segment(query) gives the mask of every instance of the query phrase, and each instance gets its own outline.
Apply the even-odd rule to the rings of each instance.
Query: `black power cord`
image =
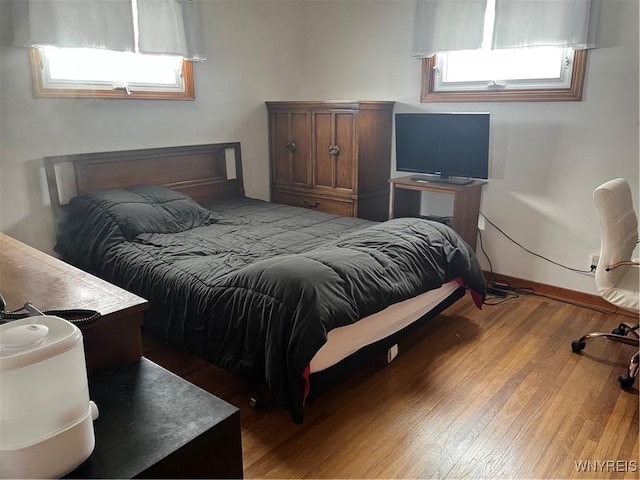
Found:
[[[11,321],[34,316],[48,315],[57,316],[64,319],[77,326],[82,326],[93,322],[101,317],[100,313],[94,310],[80,309],[56,310],[49,310],[41,311],[28,301],[21,309],[10,311],[6,311],[6,302],[0,293],[0,325]]]
[[[555,261],[550,259],[531,250],[525,247],[521,244],[512,238],[494,223],[489,219],[482,212],[478,212],[484,219],[504,236],[509,240],[527,252],[535,256],[540,258],[553,264],[571,271],[588,274],[593,272],[593,269],[586,270],[584,269],[579,269],[567,266]]]
[[[487,305],[492,306],[501,304],[507,301],[519,298],[519,295],[513,292],[508,292],[491,286],[493,282],[489,282],[487,289],[488,296],[485,300],[484,304]]]
[[[484,248],[482,234],[480,229],[478,228],[477,230],[478,232],[480,243],[481,250],[488,261],[490,272],[493,272],[492,263],[487,253]]]
[[[531,295],[540,297],[578,307],[609,315],[618,313],[614,310],[606,310],[580,303],[575,302],[554,296],[541,293],[530,287],[521,287],[513,286],[506,282],[500,281],[489,281],[488,284],[489,289],[503,291],[505,295],[501,300],[489,302],[484,301],[486,305],[497,305],[511,299],[517,298],[521,295]]]

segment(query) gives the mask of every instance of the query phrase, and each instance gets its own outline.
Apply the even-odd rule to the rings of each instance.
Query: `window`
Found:
[[[147,55],[130,52],[118,52],[100,49],[41,47],[31,49],[31,60],[35,95],[39,97],[72,97],[193,100],[195,96],[192,62],[177,56]]]
[[[484,28],[482,34],[482,48],[475,50],[453,51],[442,53],[423,59],[421,102],[486,101],[538,101],[581,100],[586,62],[586,50],[558,47],[540,47],[491,49],[491,41],[494,32],[495,0],[488,0],[484,16]]]
[[[539,49],[525,49],[521,50],[504,50],[453,52],[423,59],[421,102],[486,101],[562,101],[581,100],[583,88],[587,50],[551,49],[556,51],[535,51]]]

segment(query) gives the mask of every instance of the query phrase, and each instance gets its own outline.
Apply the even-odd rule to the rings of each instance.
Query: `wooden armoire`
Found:
[[[391,158],[392,116],[394,101],[283,101],[279,102],[268,102],[272,201],[340,215],[351,216],[381,221],[388,219],[389,185]]]

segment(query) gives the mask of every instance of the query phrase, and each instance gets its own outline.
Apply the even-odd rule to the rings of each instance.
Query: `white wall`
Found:
[[[419,111],[489,111],[491,115],[491,143],[490,180],[483,193],[482,212],[512,237],[531,250],[566,265],[581,269],[588,268],[590,255],[600,247],[597,219],[592,200],[592,189],[613,177],[625,177],[631,182],[637,212],[639,180],[639,143],[638,120],[639,92],[638,1],[606,0],[602,2],[600,22],[600,48],[589,52],[584,96],[581,102],[530,102],[421,104],[419,100],[420,84],[420,61],[410,58],[413,8],[413,1],[310,1],[305,4],[305,48],[312,54],[306,57],[304,96],[316,99],[387,99],[397,101],[396,112]],[[483,231],[484,244],[495,272],[595,294],[592,276],[571,272],[539,259],[516,246],[487,224]],[[481,263],[487,271],[490,266],[478,248]],[[444,214],[437,204],[435,214]],[[443,199],[429,197],[440,204]],[[450,196],[443,203],[450,205]]]
[[[591,194],[596,185],[618,176],[630,179],[638,211],[638,115],[639,95],[638,2],[630,0],[606,0],[602,2],[599,49],[590,51],[583,102],[536,103],[420,104],[420,61],[410,58],[413,0],[213,1],[205,1],[205,22],[211,26],[208,32],[209,59],[196,67],[196,102],[33,99],[26,51],[3,46],[0,57],[0,230],[43,250],[50,252],[54,242],[52,222],[42,171],[42,156],[61,154],[241,140],[248,195],[266,199],[269,192],[266,100],[305,99],[380,99],[397,101],[396,111],[490,111],[492,116],[490,180],[484,191],[482,211],[499,226],[531,250],[573,267],[586,268],[590,254],[599,248],[599,234]],[[526,253],[487,225],[483,231],[484,245],[496,272],[594,294],[593,277],[566,271]],[[481,263],[488,270],[488,263],[480,253]]]
[[[0,59],[0,231],[47,252],[51,252],[55,241],[42,158],[51,155],[234,141],[240,141],[246,173],[245,186],[248,194],[258,198],[269,198],[267,115],[264,101],[274,97],[299,98],[302,92],[298,58],[300,50],[298,24],[300,5],[289,2],[204,1],[205,24],[209,25],[206,36],[208,60],[194,65],[196,100],[192,102],[136,100],[52,99],[33,98],[27,49],[2,46]]]

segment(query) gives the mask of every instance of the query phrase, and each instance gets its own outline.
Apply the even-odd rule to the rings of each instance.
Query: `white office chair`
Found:
[[[639,260],[630,258],[638,242],[638,221],[633,206],[631,190],[626,179],[619,178],[607,182],[595,189],[593,194],[599,220],[601,235],[601,247],[599,259],[595,274],[595,282],[601,296],[611,304],[636,314],[640,313],[640,296],[639,289],[640,277]],[[597,332],[588,334],[572,342],[572,350],[579,354],[585,347],[588,339],[601,337],[640,348],[638,336],[638,323],[633,324],[624,322],[610,333]],[[618,377],[622,388],[631,388],[638,374],[639,353],[632,357],[627,373]]]

